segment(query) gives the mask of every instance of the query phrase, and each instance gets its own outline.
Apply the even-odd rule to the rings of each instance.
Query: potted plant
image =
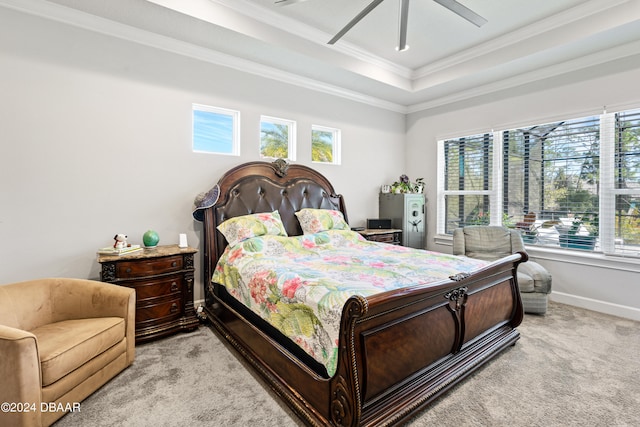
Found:
[[[424,178],[418,178],[413,184],[405,173],[404,174],[400,176],[398,181],[394,182],[391,186],[391,193],[422,193],[424,189]]]
[[[529,228],[525,229],[520,229],[523,242],[531,244],[536,242],[538,237],[538,227],[537,227],[533,224],[531,224]]]
[[[413,186],[414,193],[423,193],[424,189],[424,179],[422,178],[417,178]]]
[[[544,228],[544,229],[551,228],[560,224],[560,222],[555,220],[547,220],[540,223],[536,223],[535,218],[535,214],[525,214],[525,220],[516,224],[516,228],[520,230],[523,242],[531,244],[537,242],[539,234],[539,229]]]
[[[559,238],[560,247],[585,250],[593,250],[599,234],[599,220],[597,215],[592,214],[588,214],[583,216],[574,218],[570,226],[558,226]]]

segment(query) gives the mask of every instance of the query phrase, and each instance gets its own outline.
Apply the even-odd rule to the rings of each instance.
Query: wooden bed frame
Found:
[[[491,264],[474,274],[460,274],[434,284],[413,286],[368,297],[353,296],[347,302],[342,312],[337,370],[331,379],[316,367],[286,338],[254,316],[227,293],[223,286],[205,282],[205,313],[213,326],[256,370],[306,424],[317,426],[364,426],[395,425],[406,421],[455,384],[518,340],[519,334],[515,328],[523,319],[523,310],[516,278],[517,264],[526,261],[526,254],[518,253]],[[204,275],[208,282],[227,243],[215,227],[227,218],[252,213],[279,211],[289,235],[302,234],[295,212],[303,208],[339,209],[347,217],[343,199],[324,176],[308,167],[277,162],[252,162],[243,164],[227,172],[213,189],[197,198],[194,218],[204,221]]]

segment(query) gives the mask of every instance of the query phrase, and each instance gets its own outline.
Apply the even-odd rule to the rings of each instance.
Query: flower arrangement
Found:
[[[422,193],[424,189],[424,178],[416,178],[415,182],[411,182],[409,178],[406,174],[402,174],[399,178],[399,180],[395,182],[391,185],[391,191],[394,193]]]

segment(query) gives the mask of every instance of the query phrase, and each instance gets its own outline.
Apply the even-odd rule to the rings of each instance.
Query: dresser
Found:
[[[397,245],[402,245],[402,230],[398,229],[366,229],[358,231],[358,232],[369,241],[373,241],[387,243]]]
[[[107,282],[136,289],[136,310],[135,329],[136,343],[145,342],[180,331],[195,330],[199,324],[193,304],[194,266],[194,255],[198,250],[189,247],[181,248],[176,245],[165,245],[124,255],[98,255],[98,261],[101,265],[101,280]]]

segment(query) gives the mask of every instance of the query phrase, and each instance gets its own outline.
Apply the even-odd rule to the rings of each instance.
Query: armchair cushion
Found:
[[[110,317],[103,318],[75,319],[44,325],[31,331],[37,338],[39,345],[39,351],[42,375],[42,385],[47,386],[57,381],[69,373],[124,339],[125,335],[125,323],[123,318]]]

